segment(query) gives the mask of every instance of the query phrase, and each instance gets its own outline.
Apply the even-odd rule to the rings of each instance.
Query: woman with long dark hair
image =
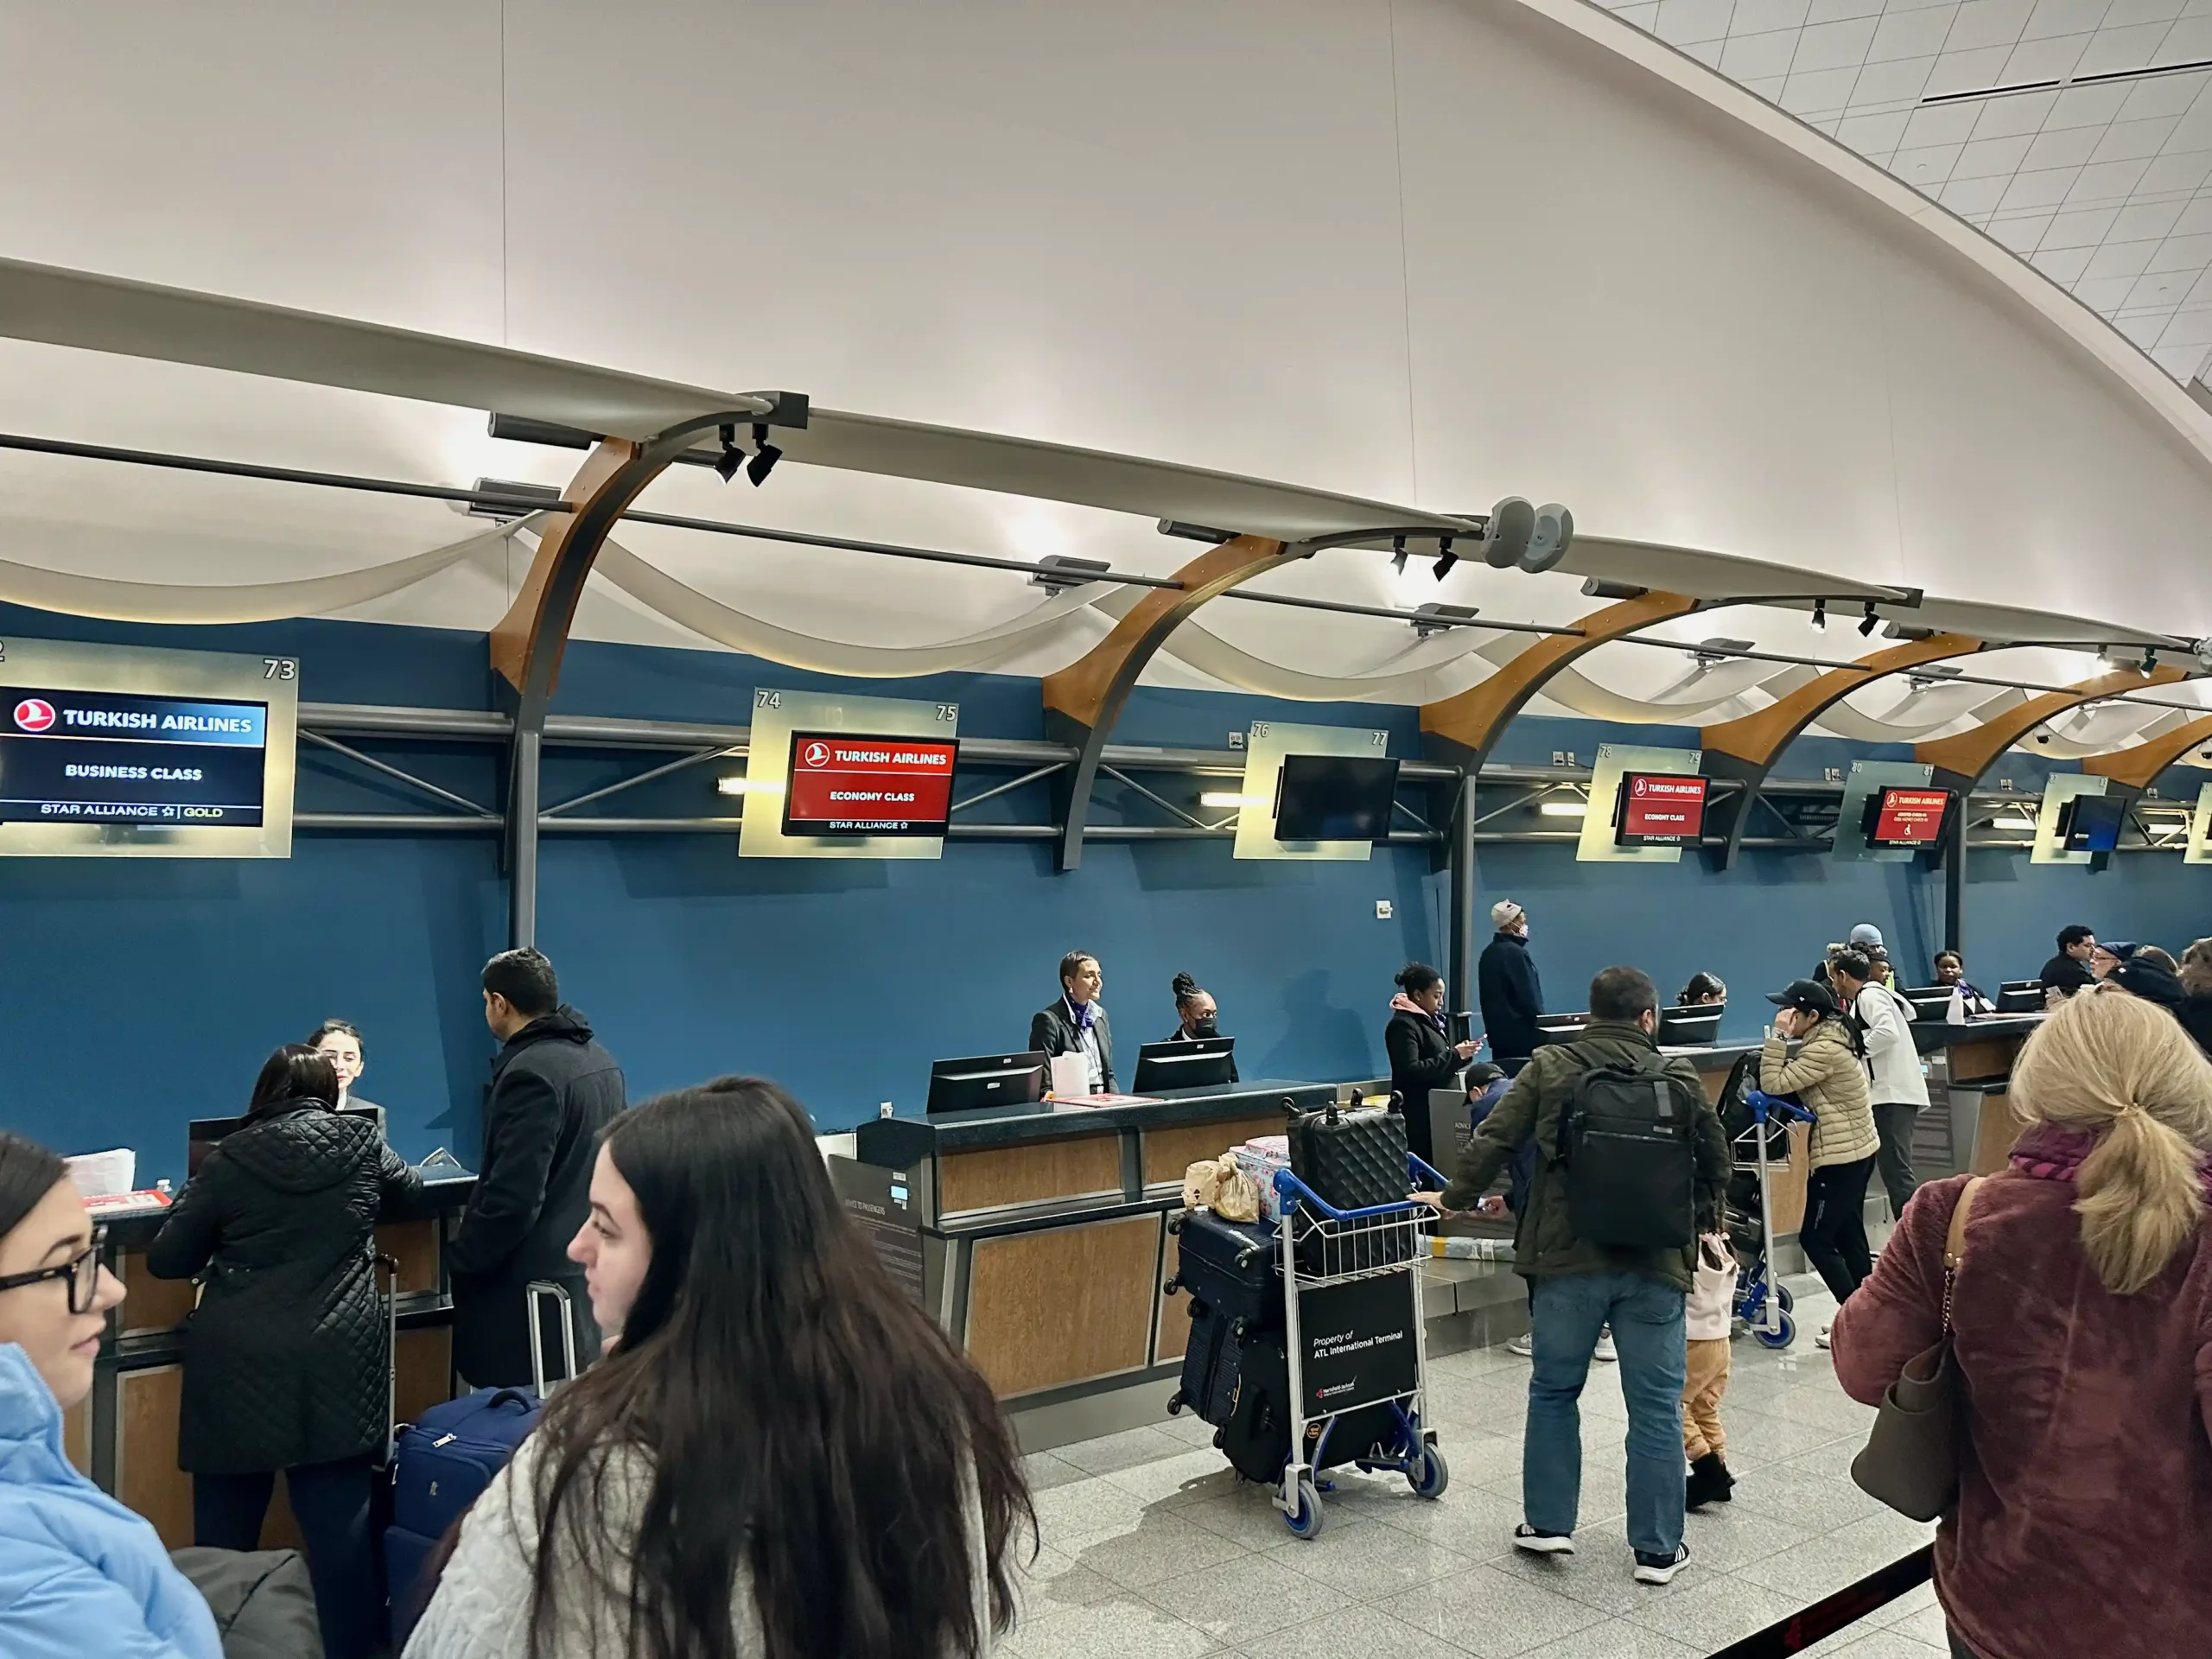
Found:
[[[434,1596],[406,1649],[407,1659],[981,1659],[1014,1614],[1011,1556],[1033,1517],[1015,1446],[988,1386],[924,1312],[895,1286],[835,1197],[804,1110],[771,1082],[734,1077],[658,1098],[626,1113],[605,1131],[591,1185],[591,1216],[571,1246],[608,1344],[604,1359],[554,1396],[540,1425],[467,1516]]]
[[[420,1198],[421,1182],[365,1116],[336,1112],[340,1081],[328,1054],[301,1044],[271,1053],[258,1075],[243,1123],[215,1145],[171,1211],[146,1254],[149,1271],[162,1279],[203,1278],[201,1298],[186,1327],[178,1465],[194,1476],[194,1539],[200,1545],[245,1551],[257,1548],[277,1471],[286,1471],[289,1501],[302,1529],[327,1655],[337,1659],[368,1655],[377,1648],[382,1600],[368,1529],[374,1466],[388,1437],[387,1327],[376,1287],[371,1241],[378,1218]]]

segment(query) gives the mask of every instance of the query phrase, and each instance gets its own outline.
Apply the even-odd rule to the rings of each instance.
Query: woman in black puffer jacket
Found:
[[[420,1178],[386,1145],[371,1119],[334,1112],[338,1078],[327,1054],[297,1045],[276,1051],[264,1066],[242,1126],[217,1143],[186,1187],[147,1253],[149,1271],[162,1279],[204,1278],[200,1300],[187,1325],[178,1464],[194,1477],[194,1537],[202,1547],[256,1548],[277,1470],[286,1471],[289,1498],[304,1538],[327,1659],[349,1659],[374,1651],[382,1619],[368,1525],[374,1459],[387,1434],[387,1332],[375,1281],[371,1239],[379,1217],[421,1198]]]

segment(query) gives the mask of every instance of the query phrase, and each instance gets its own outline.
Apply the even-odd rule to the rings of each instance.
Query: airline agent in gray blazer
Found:
[[[1099,994],[1103,988],[1103,976],[1096,957],[1084,951],[1070,951],[1059,963],[1063,996],[1033,1016],[1029,1033],[1029,1049],[1054,1056],[1080,1052],[1087,1057],[1093,1092],[1112,1092],[1116,1088],[1109,1025]]]

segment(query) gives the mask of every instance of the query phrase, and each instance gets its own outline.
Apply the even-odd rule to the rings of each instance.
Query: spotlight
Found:
[[[1453,537],[1447,535],[1440,537],[1438,543],[1439,558],[1433,569],[1435,580],[1442,581],[1459,560],[1453,550]]]
[[[1865,605],[1863,619],[1857,629],[1862,637],[1871,637],[1881,621],[1876,612],[1874,601],[1869,601]]]
[[[1408,556],[1404,537],[1401,535],[1392,537],[1392,563],[1394,572],[1402,576],[1405,573]]]
[[[719,435],[722,447],[722,453],[713,464],[714,469],[725,484],[731,482],[745,460],[742,451],[736,445],[736,429],[734,424],[724,424],[719,429]]]
[[[763,485],[784,452],[768,441],[768,427],[764,423],[755,423],[752,429],[756,452],[745,468],[749,481],[756,487]]]
[[[2157,652],[2155,647],[2146,646],[2139,668],[2140,674],[2147,677],[2154,672],[2158,664]]]
[[[1815,627],[1824,630],[1827,625],[1827,601],[1823,598],[1817,598],[1813,601],[1812,618],[1812,624]]]

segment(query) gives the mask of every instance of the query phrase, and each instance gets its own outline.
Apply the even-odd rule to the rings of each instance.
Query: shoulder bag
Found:
[[[1961,1191],[1951,1218],[1945,1247],[1942,1333],[1936,1344],[1910,1361],[1885,1393],[1867,1443],[1851,1465],[1852,1479],[1866,1492],[1916,1522],[1938,1521],[1957,1502],[1962,1445],[1965,1436],[1963,1387],[1953,1350],[1952,1313],[1956,1275],[1962,1261],[1967,1220],[1983,1178],[1975,1177]]]

